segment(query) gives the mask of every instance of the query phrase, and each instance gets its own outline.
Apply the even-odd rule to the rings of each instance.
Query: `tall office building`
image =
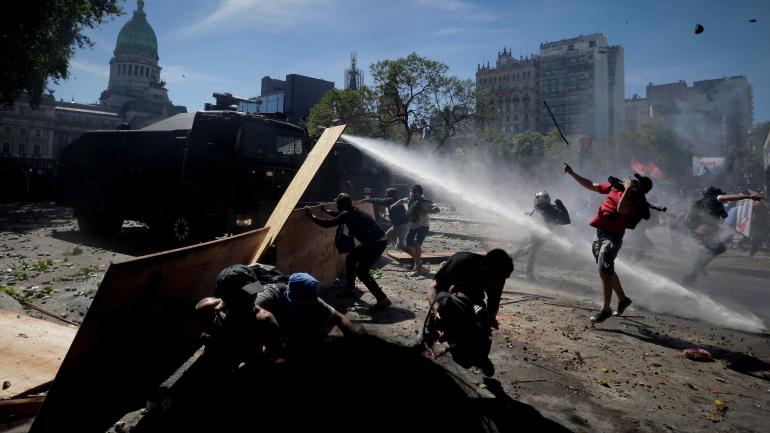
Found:
[[[476,79],[478,88],[489,100],[483,117],[488,124],[515,133],[530,130],[547,131],[554,126],[541,100],[547,100],[564,133],[575,134],[598,140],[607,140],[622,130],[624,122],[624,65],[623,48],[619,46],[609,46],[604,35],[598,33],[590,35],[541,44],[539,54],[516,60],[508,49],[500,52],[494,69],[488,65],[477,67]]]

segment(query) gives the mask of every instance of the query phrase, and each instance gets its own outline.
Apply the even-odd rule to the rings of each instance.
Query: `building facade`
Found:
[[[624,123],[624,57],[623,48],[619,46],[609,46],[605,36],[599,33],[559,41],[541,43],[539,54],[517,59],[506,49],[499,53],[495,67],[478,65],[476,77],[477,87],[487,99],[482,116],[487,124],[514,133],[530,130],[545,132],[553,128],[553,123],[542,101],[547,101],[565,134],[575,134],[598,140],[606,140],[620,132]]]
[[[677,82],[657,85],[650,83],[646,88],[646,98],[632,98],[625,101],[627,117],[627,129],[638,129],[641,125],[654,121],[660,122],[668,129],[676,133],[685,146],[697,156],[716,157],[726,156],[732,146],[744,146],[747,142],[747,133],[753,123],[753,98],[751,85],[745,76],[734,76],[715,79],[696,81],[690,87],[683,79]]]
[[[284,113],[289,123],[303,124],[307,121],[311,109],[326,93],[334,88],[334,82],[319,79],[296,74],[289,74],[284,81],[267,76],[262,78],[261,85],[261,95],[256,98],[256,112],[265,113]]]

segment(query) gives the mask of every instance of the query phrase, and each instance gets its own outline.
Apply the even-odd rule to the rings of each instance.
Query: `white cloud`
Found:
[[[235,27],[252,26],[255,31],[283,29],[290,27],[296,27],[299,23],[313,19],[318,19],[321,11],[328,10],[329,4],[334,0],[221,0],[217,8],[201,20],[180,30],[181,35],[187,36],[214,31],[218,29],[230,30]]]
[[[109,77],[109,64],[102,64],[94,63],[89,61],[74,59],[70,62],[70,70],[73,72],[80,72],[98,76],[103,77]]]
[[[461,27],[446,27],[448,28],[443,28],[435,32],[433,35],[436,36],[455,35],[460,34],[465,32],[465,29]]]

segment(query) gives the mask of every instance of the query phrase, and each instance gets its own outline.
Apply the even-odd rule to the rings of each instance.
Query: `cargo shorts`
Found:
[[[611,275],[615,274],[614,266],[614,262],[622,245],[622,235],[618,235],[598,228],[592,244],[592,251],[598,266],[598,270],[600,274]]]

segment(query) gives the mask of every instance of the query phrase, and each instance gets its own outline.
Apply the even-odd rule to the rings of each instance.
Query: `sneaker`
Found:
[[[380,300],[379,300],[373,305],[369,307],[369,310],[374,312],[381,311],[387,308],[392,305],[392,303],[389,298],[384,298]]]
[[[612,315],[616,316],[621,316],[626,309],[627,307],[631,305],[632,301],[630,298],[626,297],[624,300],[619,302],[617,307],[617,311]]]
[[[605,310],[603,309],[589,318],[592,323],[600,323],[611,317],[612,317],[612,310]]]

